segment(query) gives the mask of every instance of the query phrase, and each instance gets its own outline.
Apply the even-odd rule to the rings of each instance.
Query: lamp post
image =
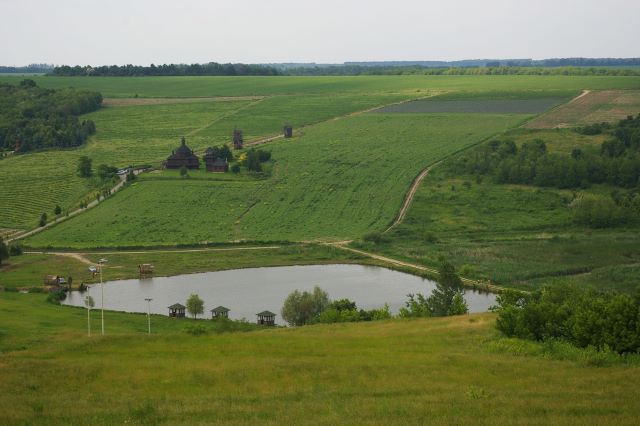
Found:
[[[150,319],[150,302],[154,299],[150,298],[145,298],[145,302],[146,300],[148,303],[148,332],[149,336],[151,334]]]
[[[98,263],[99,263],[100,267],[100,273],[101,295],[101,327],[102,335],[106,334],[105,333],[104,322],[104,297],[103,276],[102,274],[103,264],[107,262],[107,259],[103,258],[101,258]]]
[[[92,308],[93,308],[95,304],[93,299],[91,296],[87,295],[85,298],[85,304],[87,308],[87,312],[88,318],[87,316],[88,322],[88,337],[92,336],[91,335],[90,316],[90,312]]]

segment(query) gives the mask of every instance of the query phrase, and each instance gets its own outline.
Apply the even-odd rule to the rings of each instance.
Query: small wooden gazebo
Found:
[[[228,318],[229,309],[223,306],[219,306],[211,310],[212,315],[212,319],[223,318]]]
[[[149,275],[153,274],[154,266],[151,264],[139,264],[138,267],[139,271],[139,275]]]
[[[274,326],[275,324],[275,316],[277,315],[269,311],[264,311],[257,314],[258,319],[257,320],[257,324],[260,325]]]
[[[44,285],[52,286],[56,286],[60,285],[60,281],[61,277],[57,275],[49,274],[45,276],[43,280]]]
[[[168,307],[169,311],[169,317],[180,318],[184,318],[185,316],[185,311],[186,307],[185,306],[178,303],[177,303]]]
[[[288,125],[285,125],[283,129],[284,137],[287,138],[291,138],[293,134],[293,129],[291,125],[287,124]]]

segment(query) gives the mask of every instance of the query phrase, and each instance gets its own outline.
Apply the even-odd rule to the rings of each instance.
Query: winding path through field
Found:
[[[406,195],[405,199],[394,221],[383,233],[385,233],[389,231],[401,223],[404,219],[417,190],[419,186],[424,179],[429,173],[431,169],[440,163],[440,161],[430,166],[425,169],[416,177],[411,185],[409,190]]]

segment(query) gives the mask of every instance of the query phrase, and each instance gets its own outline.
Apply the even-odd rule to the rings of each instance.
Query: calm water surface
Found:
[[[312,290],[316,285],[327,291],[331,299],[347,298],[356,302],[358,307],[366,309],[379,308],[388,303],[394,314],[402,307],[409,293],[421,293],[428,296],[435,287],[435,283],[416,276],[379,267],[356,265],[313,265],[301,266],[254,268],[141,279],[134,279],[108,282],[104,283],[104,307],[109,310],[147,313],[145,298],[152,298],[151,313],[168,315],[168,306],[177,303],[184,304],[191,293],[198,294],[205,302],[205,318],[210,318],[210,310],[220,305],[230,308],[230,317],[234,319],[245,318],[253,322],[256,313],[269,310],[277,314],[276,321],[281,324],[280,312],[284,299],[294,290]],[[482,312],[495,303],[495,295],[467,290],[465,296],[471,312]],[[100,284],[90,286],[86,293],[71,292],[63,303],[69,305],[84,306],[84,297],[87,293],[95,299],[96,308],[100,308]]]

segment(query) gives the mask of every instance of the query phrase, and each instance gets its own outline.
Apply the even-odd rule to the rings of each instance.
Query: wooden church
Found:
[[[181,145],[178,149],[174,150],[172,154],[167,159],[164,166],[168,169],[179,169],[184,166],[188,169],[198,169],[200,165],[200,160],[194,153],[186,144],[184,136],[181,140]]]

